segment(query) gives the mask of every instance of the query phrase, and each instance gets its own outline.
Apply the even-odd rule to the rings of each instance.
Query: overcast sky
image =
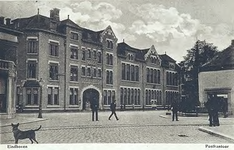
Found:
[[[209,43],[213,43],[220,50],[222,50],[230,45],[232,39],[234,39],[234,0],[67,0],[59,1],[31,0],[25,1],[0,1],[0,16],[8,17],[14,19],[22,17],[29,17],[37,14],[38,7],[41,15],[49,16],[49,11],[54,8],[60,8],[60,20],[66,19],[69,14],[69,18],[82,27],[88,28],[94,30],[103,30],[110,24],[118,39],[118,42],[122,42],[123,40],[131,46],[137,48],[148,48],[154,45],[158,53],[162,54],[166,53],[178,62],[181,61],[186,54],[188,49],[193,48],[196,39],[205,40]]]

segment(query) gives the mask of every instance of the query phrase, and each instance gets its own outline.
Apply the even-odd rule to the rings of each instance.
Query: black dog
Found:
[[[18,140],[20,139],[24,139],[29,138],[32,144],[33,144],[33,139],[37,144],[38,142],[36,140],[35,135],[35,131],[38,131],[41,127],[41,126],[37,129],[34,130],[22,131],[19,129],[18,130],[19,123],[15,125],[12,123],[11,126],[13,127],[12,129],[14,136],[15,140],[15,144],[18,144]]]

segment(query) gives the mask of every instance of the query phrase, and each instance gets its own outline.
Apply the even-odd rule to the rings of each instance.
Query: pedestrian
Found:
[[[173,122],[175,118],[177,122],[178,120],[179,122],[178,118],[178,113],[177,115],[178,109],[178,103],[174,100],[171,106],[172,114],[172,120]]]
[[[213,126],[214,122],[213,112],[214,114],[212,103],[212,96],[211,94],[208,98],[207,102],[205,104],[206,109],[207,107],[208,112],[209,120],[208,118],[209,122],[209,126]]]
[[[96,120],[97,122],[98,120],[98,107],[99,109],[98,101],[95,97],[92,102],[91,100],[90,103],[90,104],[92,112],[92,121]],[[95,115],[95,120],[94,118]]]
[[[222,109],[223,113],[224,117],[223,115],[224,118],[228,117],[227,110],[228,112],[228,105],[227,100],[228,99],[224,98],[222,100]]]
[[[114,100],[110,105],[111,112],[112,112],[110,116],[109,115],[109,120],[110,120],[113,114],[114,114],[114,115],[117,121],[118,120],[119,120],[116,114],[116,100]]]
[[[212,105],[213,103],[212,107],[213,105],[213,122],[214,120],[213,126],[219,126],[220,125],[219,122],[219,117],[218,113],[220,109],[220,102],[217,96],[218,95],[214,95],[212,102],[213,101]]]

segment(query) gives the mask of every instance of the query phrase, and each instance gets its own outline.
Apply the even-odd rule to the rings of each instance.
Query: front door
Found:
[[[82,110],[90,110],[90,104],[94,102],[96,99],[99,104],[99,92],[97,90],[93,89],[88,89],[84,91],[83,96],[83,105]]]

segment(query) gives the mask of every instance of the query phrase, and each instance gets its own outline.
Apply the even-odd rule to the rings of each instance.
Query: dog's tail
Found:
[[[38,131],[41,127],[41,124],[39,128],[34,130],[34,131]]]

